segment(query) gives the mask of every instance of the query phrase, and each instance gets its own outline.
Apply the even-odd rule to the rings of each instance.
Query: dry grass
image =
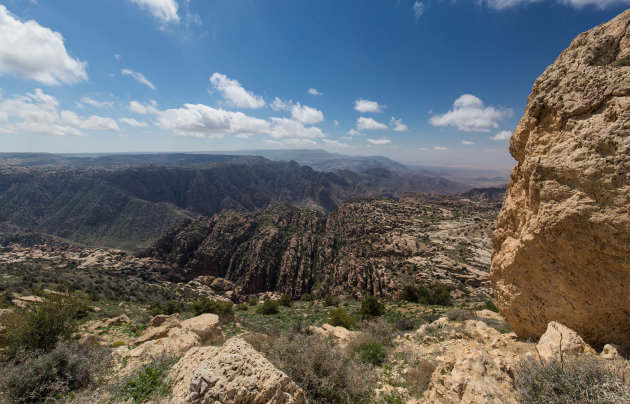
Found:
[[[419,396],[427,389],[433,373],[437,366],[436,362],[426,359],[421,359],[406,373],[405,378],[409,385],[409,389],[414,395]]]

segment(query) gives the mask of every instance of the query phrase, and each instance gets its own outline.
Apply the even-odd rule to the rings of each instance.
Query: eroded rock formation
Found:
[[[580,35],[535,82],[524,114],[511,139],[510,152],[517,161],[493,238],[494,252],[490,270],[498,308],[519,336],[540,337],[550,321],[557,321],[576,331],[587,342],[598,348],[607,343],[615,343],[627,351],[630,346],[630,9],[610,21]]]

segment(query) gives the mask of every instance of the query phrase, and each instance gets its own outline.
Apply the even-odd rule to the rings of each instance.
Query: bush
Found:
[[[395,326],[395,328],[400,331],[406,331],[413,330],[417,328],[417,324],[416,320],[411,317],[403,316],[402,316],[396,321]]]
[[[324,299],[324,305],[328,307],[338,305],[338,299],[332,295],[326,295]]]
[[[472,320],[477,318],[476,314],[473,311],[464,309],[454,309],[449,311],[446,315],[449,320],[454,321],[458,321],[462,322],[468,320]]]
[[[3,291],[0,295],[0,308],[9,308],[13,306],[12,300],[11,293],[7,291]]]
[[[247,304],[243,303],[236,305],[235,309],[238,311],[244,311],[248,310],[249,306]]]
[[[248,299],[247,304],[250,306],[256,306],[258,303],[258,298],[254,297],[252,297]]]
[[[428,286],[419,286],[417,289],[419,300],[419,302],[425,304],[446,306],[451,305],[450,291],[446,285],[440,284],[433,284]]]
[[[391,327],[382,317],[368,321],[362,321],[359,326],[361,331],[359,335],[361,336],[363,342],[371,342],[375,341],[387,346],[391,345],[393,343],[394,335]]]
[[[270,351],[264,353],[274,365],[284,372],[299,386],[305,391],[309,402],[314,404],[335,403],[343,404],[366,403],[370,402],[373,395],[372,389],[376,381],[374,373],[367,365],[356,359],[356,355],[351,355],[329,338],[315,334],[311,335],[296,335],[285,334],[278,337],[274,344],[270,345]]]
[[[127,400],[131,399],[134,403],[142,403],[157,398],[166,396],[170,388],[171,382],[167,377],[169,371],[174,362],[173,360],[161,359],[142,368],[137,374],[126,380],[123,390],[123,397]]]
[[[384,347],[381,343],[377,341],[370,342],[361,344],[354,348],[355,352],[360,356],[361,360],[365,363],[373,365],[378,366],[382,365],[387,356],[387,353]]]
[[[225,322],[232,321],[234,317],[233,303],[228,301],[229,302],[214,300],[212,300],[206,297],[204,297],[192,304],[192,309],[196,316],[206,313],[211,313],[216,314],[221,318],[221,322]]]
[[[492,300],[487,300],[484,305],[483,308],[491,311],[496,312],[498,313],[499,311],[495,304]]]
[[[20,350],[33,351],[38,350],[49,351],[55,348],[59,340],[69,338],[77,328],[77,319],[83,316],[87,306],[83,301],[73,296],[55,295],[48,295],[41,304],[36,305],[30,309],[17,309],[4,318],[4,322],[6,329],[2,338],[7,347],[6,353],[10,357]]]
[[[52,401],[69,392],[88,386],[108,367],[110,358],[107,350],[102,348],[70,341],[59,341],[53,349],[48,352],[38,351],[19,351],[14,356],[5,366],[0,373],[0,391],[4,392],[4,398],[9,402],[47,402]]]
[[[311,302],[314,300],[313,295],[309,293],[305,293],[300,296],[300,301],[303,302]]]
[[[379,301],[377,297],[371,296],[362,301],[361,305],[360,314],[361,318],[367,319],[380,316],[384,314],[385,309],[383,304]]]
[[[170,315],[181,312],[185,309],[184,304],[175,300],[169,300],[162,304],[162,303],[158,302],[154,303],[149,307],[148,312],[151,316],[156,316],[162,314],[166,315]]]
[[[415,286],[411,285],[406,285],[400,295],[400,300],[417,303],[419,301],[419,297],[418,290]]]
[[[556,360],[547,361],[528,358],[521,360],[515,368],[516,386],[523,404],[544,403],[609,403],[613,404],[630,402],[630,387],[628,380],[624,380],[620,372],[605,360],[594,357],[582,357],[580,358],[570,358],[564,361]]]
[[[435,362],[425,359],[420,359],[407,373],[405,376],[407,382],[408,382],[410,391],[417,396],[421,395],[427,389],[434,371],[437,366]]]
[[[288,294],[284,293],[286,294],[282,294],[279,300],[279,304],[284,307],[289,307],[292,305],[292,301],[291,297]]]
[[[339,308],[334,308],[330,310],[328,323],[333,326],[340,326],[349,329],[354,326],[355,322],[354,318],[341,307],[337,307]]]
[[[267,298],[263,303],[257,307],[257,313],[260,314],[266,315],[277,314],[279,311],[279,303],[276,301],[271,301],[273,300]]]

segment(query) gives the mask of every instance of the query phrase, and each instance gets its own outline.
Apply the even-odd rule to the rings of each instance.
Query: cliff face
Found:
[[[221,277],[237,284],[241,293],[248,294],[269,291],[285,292],[297,296],[308,292],[363,295],[395,294],[405,283],[418,282],[429,283],[438,282],[457,287],[460,283],[477,288],[474,293],[489,293],[488,276],[491,225],[498,209],[495,205],[462,200],[457,197],[433,197],[429,199],[410,194],[401,200],[365,198],[348,201],[327,216],[312,210],[280,205],[255,213],[226,211],[212,217],[186,222],[164,235],[145,254],[165,261],[172,266],[171,276],[190,280],[202,274]]]
[[[630,11],[626,11],[611,21],[580,35],[536,81],[523,116],[511,139],[510,152],[518,163],[513,171],[493,239],[494,249],[491,270],[491,277],[499,309],[519,336],[540,337],[549,321],[557,321],[571,328],[596,347],[611,342],[630,349],[630,66]]]

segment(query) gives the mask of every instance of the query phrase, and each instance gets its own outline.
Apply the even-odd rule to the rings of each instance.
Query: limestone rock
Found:
[[[355,334],[353,332],[343,327],[339,326],[333,326],[329,324],[324,324],[321,328],[328,333],[333,335],[335,339],[348,340]]]
[[[540,356],[545,359],[559,358],[561,351],[564,355],[569,354],[594,353],[595,351],[574,331],[556,322],[550,322],[546,331],[540,339],[537,345],[537,350]]]
[[[148,327],[136,341],[137,346],[149,341],[166,337],[172,328],[181,327],[181,316],[177,313],[170,316],[160,315],[153,317]]]
[[[193,373],[198,369],[202,362],[212,359],[220,348],[212,346],[206,346],[202,347],[194,347],[187,351],[185,355],[174,365],[169,373],[169,379],[173,382],[169,399],[170,403],[176,404],[185,402],[190,392],[190,384]]]
[[[498,309],[520,337],[540,337],[550,321],[557,321],[574,330],[593,346],[600,347],[607,343],[618,344],[622,350],[630,350],[630,226],[630,174],[630,68],[623,60],[630,55],[630,9],[612,20],[580,35],[535,82],[525,112],[511,138],[510,153],[518,162],[512,174],[493,238],[494,250],[491,267],[491,279]]]
[[[285,374],[277,369],[265,358],[241,338],[231,338],[217,351],[196,351],[198,356],[206,355],[206,358],[194,372],[190,384],[190,394],[187,399],[192,403],[207,404],[221,403],[228,404],[247,403],[254,404],[271,403],[306,404],[304,392]]]
[[[423,403],[433,403],[484,404],[488,403],[495,404],[518,403],[517,394],[514,386],[514,382],[510,375],[511,364],[504,358],[494,355],[482,347],[470,348],[463,346],[446,357],[438,366],[433,373],[428,389],[423,395]]]
[[[155,359],[164,357],[171,358],[176,358],[182,356],[190,349],[200,344],[200,339],[197,334],[183,330],[179,328],[171,328],[165,337],[148,341],[121,355],[128,360],[128,364],[124,372],[129,373],[154,360]]]
[[[618,350],[616,346],[610,344],[606,344],[603,348],[602,352],[600,356],[605,359],[609,359],[614,360],[619,358]]]
[[[214,314],[206,313],[201,315],[181,322],[181,326],[183,330],[192,332],[199,336],[202,343],[219,343],[224,342],[225,338],[219,326],[219,317]]]

